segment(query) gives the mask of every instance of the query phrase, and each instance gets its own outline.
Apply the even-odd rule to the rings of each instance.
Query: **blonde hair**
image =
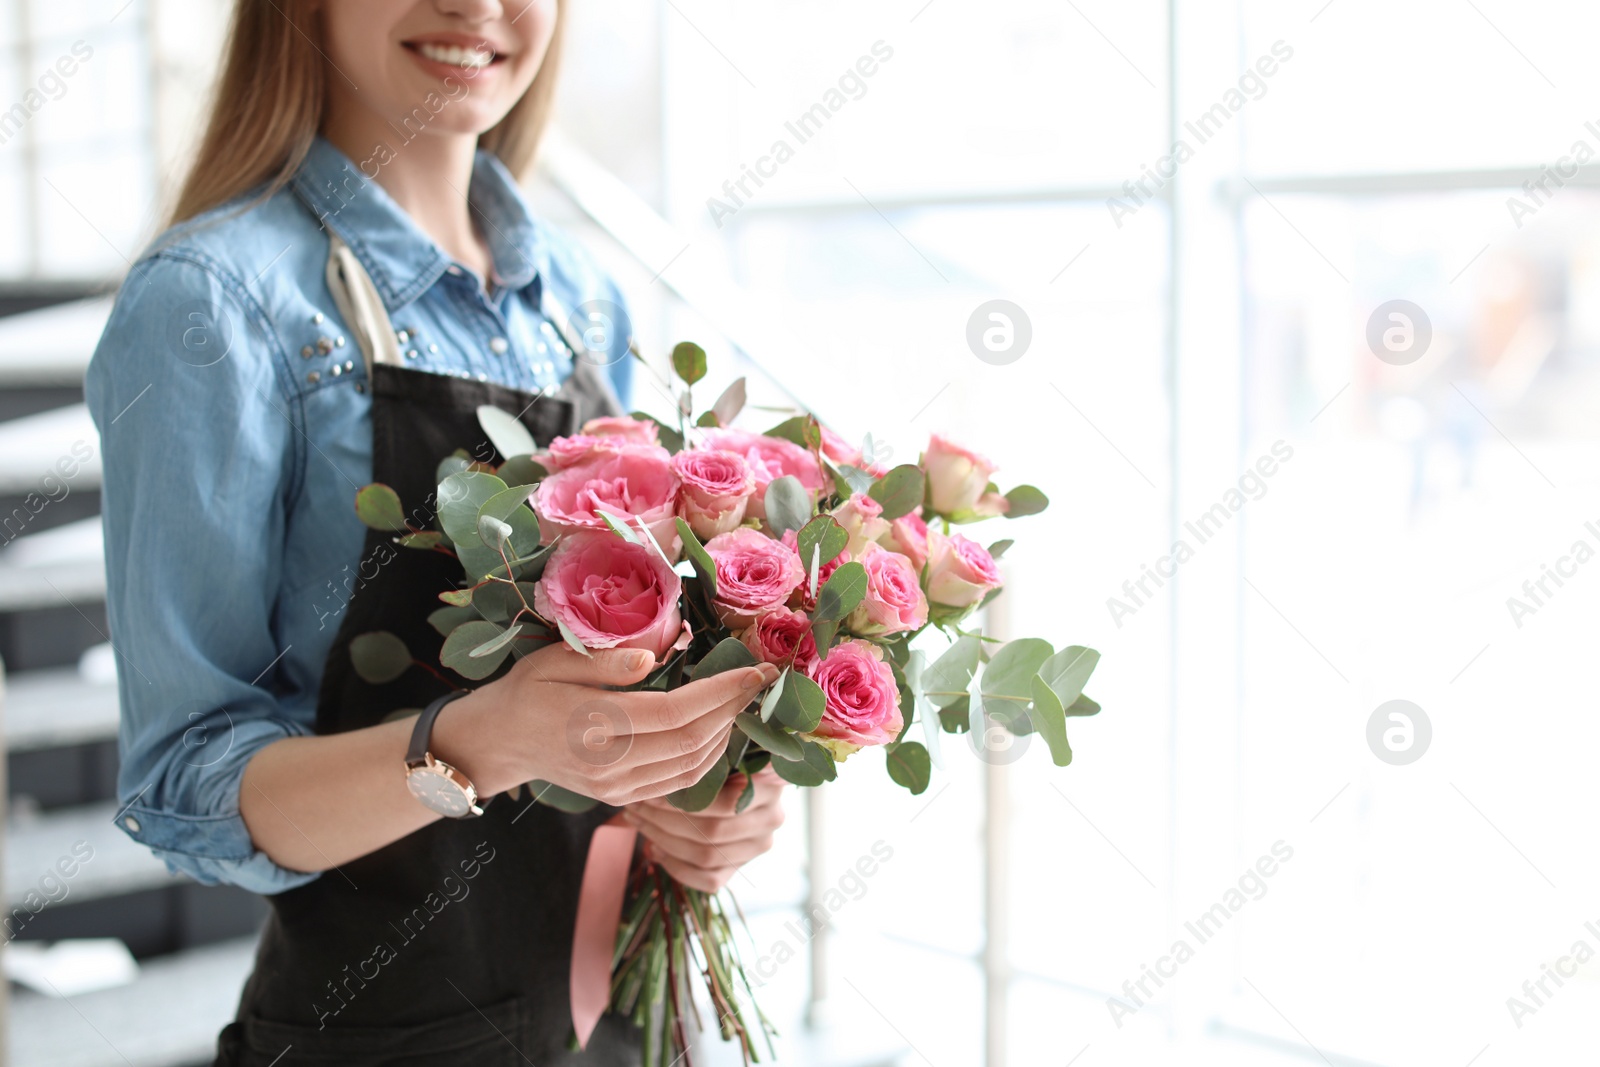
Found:
[[[320,127],[326,102],[326,73],[317,0],[237,0],[205,132],[179,192],[169,223],[186,221],[267,183],[263,199],[282,189],[301,165]],[[519,178],[532,161],[549,116],[560,59],[563,20],[559,2],[555,31],[537,75],[527,91],[500,122],[480,136],[478,146],[495,154]]]

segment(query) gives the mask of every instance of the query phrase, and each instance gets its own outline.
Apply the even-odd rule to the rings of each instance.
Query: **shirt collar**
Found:
[[[344,240],[367,271],[391,315],[412,301],[436,282],[452,264],[451,258],[397,205],[377,182],[369,180],[349,158],[325,139],[317,137],[292,182],[293,191],[321,222]],[[497,284],[518,290],[534,283],[546,266],[547,247],[539,228],[529,212],[512,176],[491,152],[478,151],[467,196],[474,218],[490,248]],[[375,173],[379,162],[376,157],[364,166]]]

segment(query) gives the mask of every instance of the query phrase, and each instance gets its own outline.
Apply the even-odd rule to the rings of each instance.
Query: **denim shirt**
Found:
[[[312,732],[323,664],[348,602],[360,585],[365,531],[353,508],[354,493],[372,479],[370,400],[360,351],[325,282],[330,228],[351,246],[385,303],[408,367],[499,382],[528,392],[556,386],[570,373],[572,354],[540,311],[543,286],[569,312],[597,300],[622,305],[616,286],[571,241],[532,218],[512,178],[495,157],[479,152],[467,197],[495,264],[494,289],[486,295],[469,269],[451,260],[384,192],[333,146],[318,138],[292,183],[264,200],[252,195],[175,228],[156,241],[129,273],[88,371],[85,396],[101,436],[104,461],[103,519],[110,637],[117,652],[121,710],[118,826],[179,871],[203,883],[230,883],[263,893],[281,892],[319,876],[280,868],[254,846],[239,810],[245,764],[267,743]],[[609,337],[609,372],[620,396],[627,392],[626,333]]]

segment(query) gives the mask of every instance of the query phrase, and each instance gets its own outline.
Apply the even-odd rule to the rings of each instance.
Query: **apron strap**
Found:
[[[351,331],[362,355],[370,381],[374,363],[401,364],[399,345],[389,317],[382,300],[369,276],[345,241],[329,229],[330,246],[326,272],[326,282],[341,316]]]

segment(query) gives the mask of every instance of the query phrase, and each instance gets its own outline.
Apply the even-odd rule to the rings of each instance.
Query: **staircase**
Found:
[[[2,891],[8,932],[19,942],[114,936],[125,943],[142,965],[134,984],[61,998],[10,985],[9,1066],[168,1067],[211,1062],[217,1030],[233,1015],[265,905],[257,896],[229,887],[203,887],[168,872],[165,865],[114,827],[118,702],[105,608],[105,583],[99,515],[100,453],[97,434],[82,399],[83,373],[110,311],[110,298],[79,299],[0,317],[0,663],[5,668],[0,713],[7,764]],[[64,857],[75,872],[65,879],[55,872]],[[87,844],[93,858],[75,864]]]

